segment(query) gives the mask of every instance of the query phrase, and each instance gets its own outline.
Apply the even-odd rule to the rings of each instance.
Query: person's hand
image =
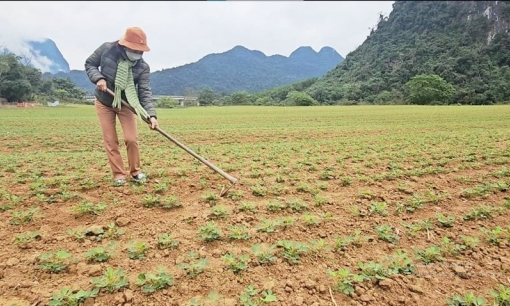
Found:
[[[158,125],[158,123],[156,118],[154,117],[150,117],[150,127],[153,131]]]
[[[96,84],[96,86],[97,86],[99,90],[104,91],[108,90],[107,89],[106,81],[103,79],[99,80]]]

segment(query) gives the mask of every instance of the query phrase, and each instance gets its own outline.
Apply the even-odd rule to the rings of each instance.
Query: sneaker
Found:
[[[140,173],[135,176],[133,176],[133,178],[136,182],[141,183],[142,183],[146,182],[147,178],[145,174],[144,173]]]
[[[126,184],[126,180],[123,178],[122,178],[115,180],[113,183],[113,184],[115,187],[119,187],[124,185]]]

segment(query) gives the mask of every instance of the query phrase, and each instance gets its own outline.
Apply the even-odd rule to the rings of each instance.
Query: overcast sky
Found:
[[[225,52],[240,44],[252,50],[259,50],[268,55],[278,54],[287,56],[300,46],[311,46],[317,53],[323,46],[330,46],[344,57],[363,43],[370,32],[369,28],[376,25],[380,12],[386,16],[391,12],[394,1],[383,2],[375,1],[311,1],[211,1],[205,2],[141,1],[127,2],[111,1],[55,2],[51,1],[31,2],[26,1],[16,2],[1,1],[0,6],[0,45],[6,45],[11,49],[20,49],[22,39],[39,39],[46,36],[54,41],[72,69],[84,70],[84,61],[101,43],[120,39],[128,26],[139,26],[146,32],[151,51],[143,55],[153,71],[180,66],[197,61],[208,54]]]

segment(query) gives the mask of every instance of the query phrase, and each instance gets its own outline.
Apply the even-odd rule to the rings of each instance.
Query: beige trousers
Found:
[[[108,107],[104,105],[96,99],[95,102],[95,108],[101,127],[104,147],[106,152],[113,176],[114,180],[122,178],[126,178],[127,173],[125,172],[122,157],[119,150],[119,143],[116,128],[116,116],[118,116],[121,126],[127,151],[127,155],[129,167],[129,174],[136,176],[140,171],[140,157],[137,133],[137,118],[135,114],[125,107],[122,107],[121,110],[112,107]]]

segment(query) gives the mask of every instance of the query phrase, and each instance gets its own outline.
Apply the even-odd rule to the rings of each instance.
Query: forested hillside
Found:
[[[405,102],[409,97],[409,87],[405,85],[414,77],[420,75],[437,76],[454,87],[453,95],[448,99],[448,103],[474,104],[488,104],[510,100],[510,40],[508,32],[510,17],[510,1],[396,1],[388,18],[381,16],[377,26],[363,44],[354,51],[348,54],[342,63],[302,91],[321,104],[373,103],[380,104]],[[283,101],[279,98],[295,88],[291,85],[260,94],[252,100],[261,99],[271,104]]]
[[[237,46],[227,52],[216,54],[209,54],[197,62],[174,68],[155,72],[151,76],[154,94],[167,95],[180,95],[185,93],[186,89],[200,90],[205,88],[209,88],[216,92],[230,93],[242,90],[249,92],[256,92],[310,78],[322,76],[339,64],[343,59],[334,49],[327,47],[322,48],[318,53],[310,47],[301,47],[297,49],[288,57],[280,55],[267,56],[262,52],[255,50],[250,50],[242,46]]]

